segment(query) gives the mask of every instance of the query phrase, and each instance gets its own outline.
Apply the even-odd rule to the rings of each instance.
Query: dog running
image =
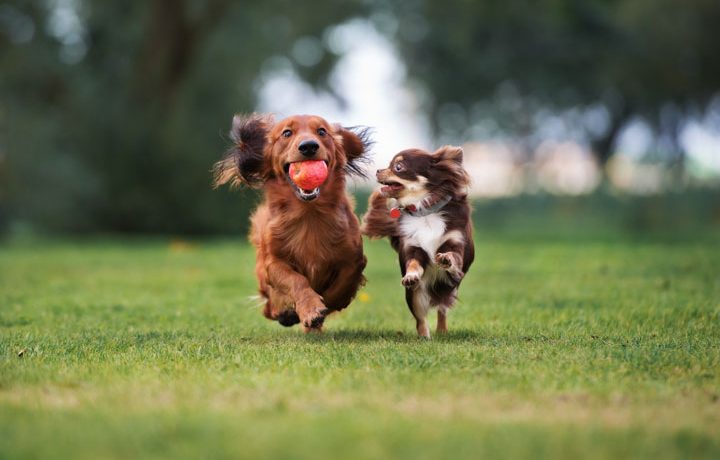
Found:
[[[430,330],[426,320],[428,313],[433,307],[437,308],[437,333],[447,333],[447,313],[457,300],[458,289],[474,258],[474,248],[470,215],[471,210],[467,200],[469,178],[462,165],[463,153],[461,147],[445,146],[432,153],[417,149],[404,150],[393,158],[388,168],[377,170],[377,180],[382,185],[381,189],[370,196],[367,214],[363,217],[362,233],[372,238],[388,237],[393,248],[398,252],[403,285],[407,304],[416,321],[417,334],[422,337],[430,338]]]
[[[366,263],[358,221],[353,211],[353,204],[346,191],[346,176],[363,174],[361,164],[367,159],[370,142],[367,128],[346,128],[312,115],[295,115],[276,122],[271,115],[253,114],[248,116],[236,115],[233,120],[230,136],[234,144],[221,161],[214,165],[214,186],[229,184],[233,186],[246,185],[264,191],[264,199],[251,217],[250,239],[257,252],[255,269],[261,295],[265,303],[263,315],[285,326],[301,323],[305,332],[320,331],[327,316],[348,306],[365,280],[363,273]]]

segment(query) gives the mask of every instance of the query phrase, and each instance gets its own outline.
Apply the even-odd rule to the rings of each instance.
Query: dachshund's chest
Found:
[[[313,273],[321,273],[325,271],[324,267],[332,266],[341,263],[356,251],[356,247],[360,240],[358,236],[354,237],[348,225],[340,220],[336,220],[330,223],[316,220],[283,229],[281,239],[284,251],[299,269],[309,275]]]
[[[331,231],[317,224],[313,229],[300,231],[286,240],[286,246],[289,251],[289,258],[295,270],[304,275],[314,289],[324,289],[335,277],[338,271],[346,264],[354,263],[358,251],[362,251],[359,238],[352,238],[348,232]]]

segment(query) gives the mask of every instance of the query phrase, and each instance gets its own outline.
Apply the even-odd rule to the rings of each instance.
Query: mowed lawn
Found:
[[[415,337],[414,322],[406,307],[395,256],[385,241],[366,243],[368,284],[348,310],[329,319],[322,335],[304,335],[297,327],[286,329],[261,317],[253,272],[254,252],[244,241],[130,241],[20,242],[0,246],[0,458],[126,459],[131,458],[293,458],[304,459],[453,458],[720,458],[720,246],[717,239],[677,241],[511,239],[498,234],[477,234],[477,258],[460,291],[461,302],[450,315],[450,334],[426,342]]]

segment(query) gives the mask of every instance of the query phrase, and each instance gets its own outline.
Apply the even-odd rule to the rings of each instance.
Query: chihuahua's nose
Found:
[[[305,140],[300,143],[298,147],[299,150],[302,155],[308,157],[315,155],[320,145],[314,140],[309,140]]]

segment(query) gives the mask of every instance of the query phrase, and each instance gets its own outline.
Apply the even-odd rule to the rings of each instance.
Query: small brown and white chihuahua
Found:
[[[430,308],[437,307],[437,333],[447,332],[447,313],[456,301],[459,286],[474,259],[474,248],[470,215],[471,210],[467,200],[469,178],[462,165],[463,152],[460,147],[444,146],[432,154],[418,149],[403,150],[393,158],[388,168],[377,170],[377,180],[383,187],[371,195],[367,212],[363,218],[362,233],[372,238],[389,237],[392,247],[398,252],[403,284],[405,288],[407,304],[416,321],[418,336],[431,338],[426,318]]]

